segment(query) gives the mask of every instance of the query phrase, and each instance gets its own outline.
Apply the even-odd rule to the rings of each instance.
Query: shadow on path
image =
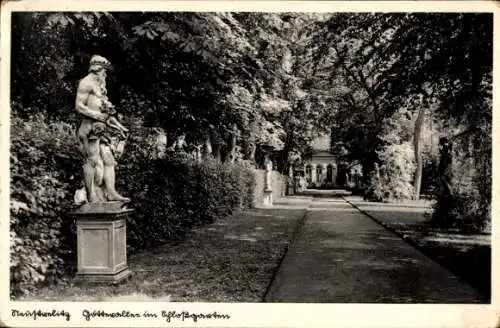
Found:
[[[362,213],[342,199],[315,197],[308,209],[303,223],[286,254],[271,286],[266,295],[265,302],[304,302],[355,303],[481,303],[486,301],[479,293],[443,267]]]

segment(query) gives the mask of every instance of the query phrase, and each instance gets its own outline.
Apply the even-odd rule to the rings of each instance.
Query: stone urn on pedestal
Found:
[[[90,61],[89,74],[79,82],[76,99],[76,110],[81,116],[82,120],[77,132],[79,146],[83,156],[83,187],[75,192],[75,203],[78,207],[68,215],[75,220],[77,228],[77,281],[117,283],[130,276],[131,272],[127,265],[126,218],[134,210],[127,207],[131,199],[122,196],[115,190],[115,169],[117,164],[116,160],[120,158],[124,150],[125,142],[128,137],[128,130],[113,115],[117,112],[107,97],[105,76],[107,71],[111,66],[110,62],[105,58],[100,56],[93,56]]]
[[[268,153],[267,155],[266,153],[264,162],[265,166],[265,177],[264,194],[263,205],[266,206],[271,206],[273,205],[273,201],[272,192],[273,192],[272,185],[272,176],[273,164]]]

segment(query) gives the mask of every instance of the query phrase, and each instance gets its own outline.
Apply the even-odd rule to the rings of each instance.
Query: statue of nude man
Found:
[[[76,111],[84,117],[77,132],[78,141],[85,160],[83,167],[86,201],[91,203],[113,201],[129,202],[131,199],[121,196],[115,189],[115,155],[120,156],[123,149],[124,140],[121,140],[118,148],[114,142],[115,138],[110,137],[111,133],[118,132],[125,140],[128,130],[124,127],[112,116],[115,112],[114,107],[108,99],[105,81],[107,70],[111,68],[111,64],[106,58],[99,56],[93,56],[90,61],[89,74],[79,82],[75,105]]]

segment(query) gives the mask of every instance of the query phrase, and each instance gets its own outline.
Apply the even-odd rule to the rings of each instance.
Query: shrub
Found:
[[[345,187],[355,195],[363,195],[363,192],[364,194],[366,188],[363,177],[363,172],[362,165],[358,163],[354,164],[348,168],[348,174],[350,178],[346,180]]]
[[[465,233],[473,233],[483,231],[488,229],[491,223],[491,152],[476,152],[477,158],[467,156],[466,153],[458,151],[454,153],[454,160],[452,166],[453,175],[452,184],[452,191],[451,195],[443,194],[439,188],[436,189],[435,196],[437,200],[434,207],[434,212],[432,216],[432,223],[436,226],[447,229],[455,229]]]
[[[432,223],[440,228],[455,229],[465,233],[472,233],[482,231],[487,225],[489,221],[484,219],[490,216],[491,207],[490,204],[485,204],[481,202],[476,188],[472,187],[465,190],[460,190],[454,187],[453,194],[449,197],[440,197],[434,206],[434,210]]]
[[[60,231],[71,231],[68,221],[64,220],[64,213],[70,204],[73,196],[70,190],[70,181],[75,179],[74,172],[79,172],[74,159],[78,151],[74,145],[74,127],[60,122],[48,124],[42,116],[32,116],[28,122],[14,117],[11,121],[11,177],[10,194],[11,198],[10,215],[10,259],[11,289],[13,293],[28,293],[36,283],[54,281],[62,272],[62,257],[66,250],[65,243],[74,238],[69,233],[63,238]]]
[[[415,169],[413,150],[409,143],[406,142],[401,144],[396,144],[385,146],[382,151],[378,152],[379,157],[382,164],[379,169],[375,169],[371,173],[370,185],[365,193],[365,198],[369,200],[389,202],[392,201],[398,201],[411,198],[413,194],[413,187],[412,182]]]
[[[74,191],[81,187],[81,156],[77,148],[74,127],[60,122],[48,123],[43,116],[33,116],[26,121],[12,117],[11,185],[10,248],[11,294],[28,293],[40,283],[54,283],[63,275],[64,271],[72,268],[67,264],[76,257],[76,239],[73,221],[66,219],[66,213],[72,209]],[[119,191],[132,198],[132,205],[137,210],[129,217],[127,233],[129,251],[133,252],[158,245],[177,238],[194,226],[210,223],[240,207],[251,206],[254,180],[252,166],[245,162],[225,164],[209,159],[198,164],[190,155],[176,153],[160,158],[154,154],[155,146],[151,138],[151,129],[144,128],[140,120],[130,120],[131,135],[123,157],[118,160],[117,175],[117,186]]]
[[[210,223],[219,217],[230,214],[235,208],[250,206],[253,180],[252,167],[249,163],[241,162],[232,164],[219,162],[214,159],[205,159],[198,164],[190,154],[180,152],[168,153],[162,156],[155,155],[154,134],[153,129],[145,128],[141,120],[133,119],[126,123],[131,131],[124,155],[119,161],[117,172],[117,183],[119,190],[132,199],[132,205],[136,210],[128,219],[127,239],[129,251],[133,252],[156,246],[171,240],[179,239],[192,227]]]
[[[169,240],[177,239],[192,227],[212,223],[219,217],[231,214],[234,209],[251,206],[252,197],[253,171],[249,165],[245,163],[226,164],[210,158],[199,163],[193,160],[188,156],[175,153],[168,155],[164,158],[150,161],[146,165],[149,169],[147,173],[143,175],[139,182],[134,182],[134,186],[140,186],[141,190],[135,190],[133,198],[133,205],[137,210],[129,219],[128,237],[130,249],[135,251],[161,244]]]

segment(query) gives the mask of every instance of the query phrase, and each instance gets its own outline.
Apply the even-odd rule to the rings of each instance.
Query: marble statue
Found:
[[[195,160],[198,163],[202,161],[202,151],[203,145],[201,144],[195,144],[197,145],[192,145],[191,150],[191,155]]]
[[[80,149],[84,157],[83,171],[84,181],[84,187],[76,192],[75,199],[76,204],[87,203],[100,203],[112,201],[129,202],[130,199],[122,196],[115,190],[115,173],[116,159],[122,155],[128,134],[128,130],[113,116],[117,112],[107,96],[106,83],[106,72],[111,68],[111,64],[105,57],[95,55],[91,58],[88,75],[83,78],[78,84],[75,106],[76,110],[83,118],[77,131],[77,135]]]
[[[203,158],[207,158],[211,156],[212,154],[212,147],[210,137],[207,137],[204,142],[202,148],[202,156]]]
[[[182,134],[178,136],[177,137],[176,139],[169,149],[169,151],[174,152],[185,152],[187,147],[188,146],[186,141],[185,140],[185,136],[186,135]]]
[[[155,127],[154,129],[153,127],[153,132],[155,133],[155,137],[154,135],[156,148],[155,150],[156,152],[156,158],[162,158],[166,155],[167,149],[168,140],[167,135],[163,129]]]
[[[229,141],[229,162],[231,163],[235,162],[238,158],[239,156],[239,152],[241,148],[237,145],[237,141],[241,138],[241,134],[236,124],[233,124],[232,131]]]

